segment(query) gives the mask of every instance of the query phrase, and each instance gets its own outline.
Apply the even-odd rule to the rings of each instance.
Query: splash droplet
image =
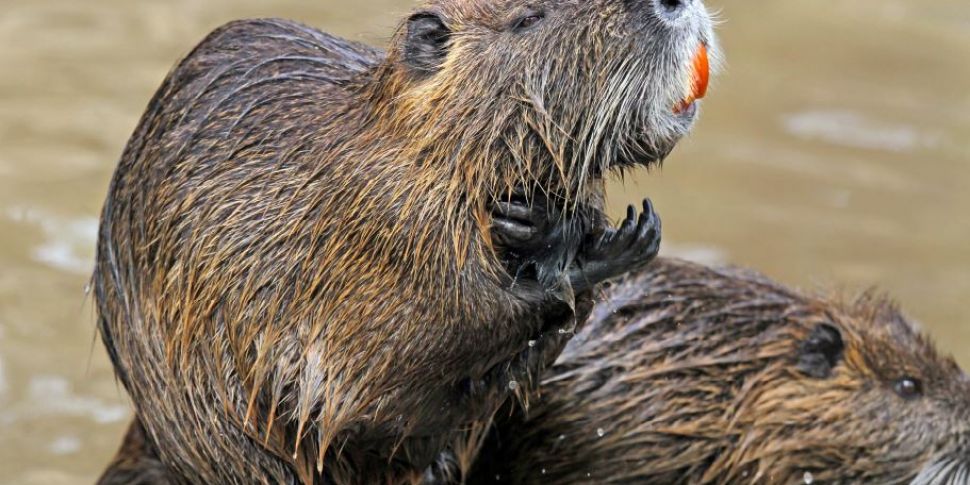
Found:
[[[509,390],[514,391],[516,391],[518,389],[519,385],[517,381],[511,380],[513,381],[509,381],[508,386]]]
[[[805,472],[803,476],[803,481],[806,485],[810,485],[814,483],[814,477],[812,473],[810,472]]]
[[[529,340],[528,343],[528,347],[532,348],[536,346],[537,342],[536,340]]]
[[[596,431],[598,437],[603,437],[606,433],[604,429],[602,428],[598,428]]]

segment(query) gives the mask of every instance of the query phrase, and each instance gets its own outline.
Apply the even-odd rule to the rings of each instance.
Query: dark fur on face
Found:
[[[479,452],[472,447],[462,457],[466,464],[478,456],[468,483],[550,484],[605,483],[722,484],[747,483],[794,483],[965,484],[970,476],[970,381],[951,358],[943,357],[888,300],[866,295],[851,303],[799,294],[756,274],[735,269],[714,269],[659,258],[646,270],[631,275],[608,290],[583,329],[572,339],[554,366],[543,375],[540,393],[526,412],[498,413],[497,426]]]
[[[491,236],[489,204],[517,191],[555,206],[566,235],[553,260],[553,281],[565,274],[584,238],[604,230],[602,172],[631,163],[646,164],[665,154],[692,120],[669,112],[690,80],[689,51],[711,40],[707,16],[697,9],[678,26],[660,30],[640,8],[620,0],[537,2],[542,19],[524,20],[520,1],[449,0],[430,3],[402,25],[386,53],[282,20],[236,21],[215,31],[174,68],[152,100],[119,163],[103,210],[94,283],[103,340],[149,437],[168,469],[192,483],[363,483],[407,480],[417,475],[461,426],[490,415],[509,394],[512,380],[524,394],[543,364],[556,356],[568,336],[554,330],[584,319],[589,293],[565,299],[537,279],[515,280]]]

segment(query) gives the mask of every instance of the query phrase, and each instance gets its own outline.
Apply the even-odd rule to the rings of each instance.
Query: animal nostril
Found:
[[[676,15],[689,4],[691,0],[657,0],[656,2],[659,13],[669,16],[672,15]]]

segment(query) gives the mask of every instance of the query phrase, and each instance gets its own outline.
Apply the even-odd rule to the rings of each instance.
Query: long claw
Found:
[[[530,223],[530,224],[534,223],[535,216],[533,214],[533,210],[529,207],[520,203],[514,202],[500,201],[493,203],[492,209],[495,214],[508,218]]]
[[[535,236],[536,230],[533,226],[525,225],[512,220],[501,218],[494,218],[492,222],[493,228],[500,236],[516,242],[526,242]]]

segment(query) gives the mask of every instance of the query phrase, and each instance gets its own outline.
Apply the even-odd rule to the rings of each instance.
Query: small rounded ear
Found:
[[[830,324],[818,324],[804,341],[799,346],[797,362],[796,366],[802,372],[811,377],[822,379],[830,376],[834,367],[842,360],[844,352],[844,344],[841,332],[834,326]]]
[[[438,14],[430,12],[420,12],[412,15],[407,21],[407,30],[404,42],[404,60],[408,66],[417,71],[424,73],[433,73],[439,70],[447,54],[451,32]]]

